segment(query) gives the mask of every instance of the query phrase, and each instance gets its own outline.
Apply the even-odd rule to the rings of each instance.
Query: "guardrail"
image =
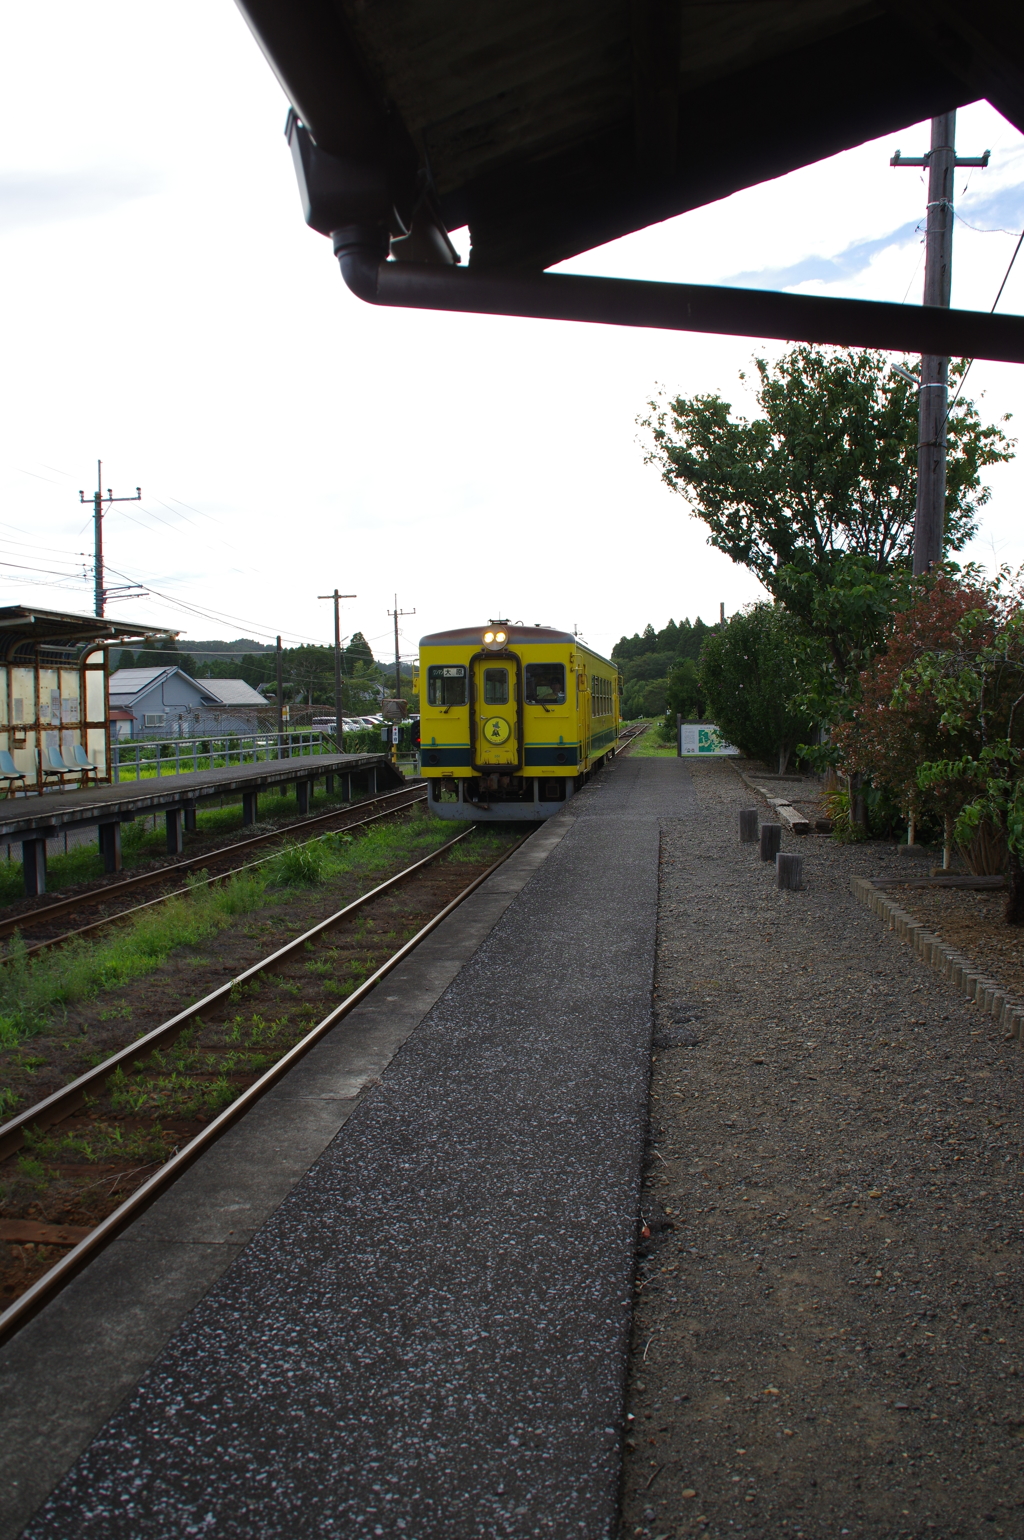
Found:
[[[333,735],[322,731],[297,730],[279,733],[274,732],[238,733],[166,740],[125,740],[112,742],[110,749],[111,779],[113,783],[220,768],[233,764],[337,752]]]

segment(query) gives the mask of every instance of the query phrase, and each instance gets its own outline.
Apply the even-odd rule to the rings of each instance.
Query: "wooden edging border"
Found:
[[[1024,1004],[986,974],[970,959],[950,946],[937,934],[875,885],[871,878],[851,877],[851,888],[854,895],[864,903],[898,936],[912,946],[915,954],[928,966],[948,980],[968,999],[976,1003],[984,1014],[992,1017],[1008,1038],[1020,1041],[1024,1022]]]
[[[726,761],[749,789],[769,805],[777,817],[792,834],[799,836],[805,836],[811,832],[810,822],[784,798],[774,798],[765,787],[754,782],[734,758],[728,757]]]

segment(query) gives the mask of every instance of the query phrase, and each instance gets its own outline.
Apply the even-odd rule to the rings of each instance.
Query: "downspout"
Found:
[[[942,356],[973,356],[1009,362],[1024,362],[1024,317],[715,286],[667,283],[563,274],[467,270],[453,265],[388,260],[373,229],[346,226],[331,233],[346,285],[363,301],[383,306],[535,318],[739,336],[749,336],[914,352],[944,350]]]
[[[557,273],[462,269],[426,188],[406,224],[397,212],[386,166],[369,159],[341,160],[322,151],[292,110],[286,127],[308,225],[330,236],[347,286],[369,304],[470,313],[491,314],[888,349],[938,356],[965,356],[1024,363],[1024,316],[986,313],[716,286],[654,282]]]

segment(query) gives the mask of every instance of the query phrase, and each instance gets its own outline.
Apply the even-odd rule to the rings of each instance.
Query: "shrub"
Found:
[[[708,715],[726,739],[747,754],[770,764],[777,761],[779,773],[783,774],[796,744],[813,736],[815,726],[809,717],[792,703],[807,685],[798,624],[780,607],[763,601],[738,613],[706,639],[700,660],[699,681]]]

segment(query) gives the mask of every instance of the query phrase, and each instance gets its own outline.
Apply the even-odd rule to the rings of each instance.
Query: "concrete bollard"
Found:
[[[742,809],[739,813],[739,835],[741,843],[756,843],[758,839],[758,813],[756,808],[752,809]]]
[[[763,823],[760,828],[760,858],[764,861],[774,861],[781,848],[782,827],[781,823]]]
[[[802,889],[802,875],[803,857],[795,854],[783,853],[779,851],[776,856],[777,888],[795,891]]]

